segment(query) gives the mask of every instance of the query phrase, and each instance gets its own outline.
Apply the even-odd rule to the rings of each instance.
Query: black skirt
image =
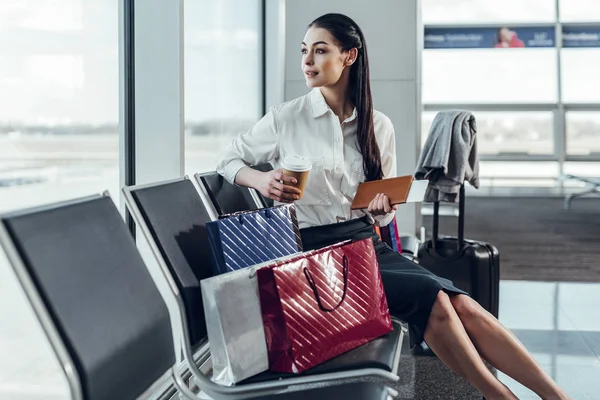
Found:
[[[451,281],[437,276],[415,263],[400,255],[380,240],[373,226],[367,222],[366,217],[337,224],[320,226],[302,229],[301,234],[303,245],[305,251],[321,248],[345,240],[359,240],[371,237],[374,243],[383,283],[391,315],[407,323],[409,327],[410,347],[423,343],[424,335],[432,308],[439,291],[443,290],[450,295],[463,294],[469,294],[455,287]]]

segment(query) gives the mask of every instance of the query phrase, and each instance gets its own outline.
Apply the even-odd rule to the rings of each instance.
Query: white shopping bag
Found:
[[[202,280],[201,286],[209,343],[213,368],[213,381],[220,384],[229,386],[267,370],[269,365],[259,298],[257,281],[255,271],[263,264],[235,271]]]

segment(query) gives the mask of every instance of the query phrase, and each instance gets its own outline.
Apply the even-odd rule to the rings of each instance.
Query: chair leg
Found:
[[[578,198],[584,196],[588,194],[596,194],[600,195],[600,186],[594,186],[588,190],[581,192],[572,194],[565,196],[564,205],[564,209],[567,210],[570,208],[570,204],[571,202],[574,198]]]

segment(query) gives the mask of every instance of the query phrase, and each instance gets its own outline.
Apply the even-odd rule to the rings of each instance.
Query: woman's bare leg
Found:
[[[433,306],[425,333],[425,340],[430,348],[434,351],[438,358],[454,371],[458,375],[463,377],[481,391],[487,400],[498,399],[518,399],[515,395],[491,373],[484,363],[473,344],[456,312],[448,295],[444,292],[440,291]]]
[[[493,366],[532,390],[543,399],[570,399],[543,370],[518,339],[498,321],[495,317],[480,306],[476,301],[465,295],[456,295],[450,299],[466,331],[482,357]]]

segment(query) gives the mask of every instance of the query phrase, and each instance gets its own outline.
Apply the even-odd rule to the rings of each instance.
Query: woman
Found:
[[[519,39],[517,33],[513,31],[506,27],[503,27],[498,30],[497,35],[497,41],[496,48],[520,48],[525,47],[523,41]]]
[[[483,309],[464,292],[454,287],[450,281],[437,277],[396,253],[378,239],[373,225],[385,226],[393,219],[396,208],[385,195],[378,195],[371,201],[367,210],[353,211],[350,206],[360,182],[392,177],[396,171],[395,136],[391,121],[380,112],[373,110],[369,79],[369,67],[365,39],[356,23],[344,15],[328,13],[312,22],[301,45],[303,70],[307,85],[314,89],[308,94],[273,108],[248,132],[236,138],[222,156],[217,169],[230,182],[259,190],[261,194],[278,202],[295,202],[305,250],[318,248],[347,239],[373,238],[391,314],[409,324],[411,346],[425,341],[443,362],[474,385],[489,399],[517,398],[487,368],[482,358],[545,398],[569,398],[543,371],[520,343],[490,314]],[[281,161],[287,153],[310,158],[313,165],[303,197],[299,199],[299,190],[294,187],[295,179],[281,173]],[[246,167],[268,161],[274,164],[275,170],[265,173]]]

